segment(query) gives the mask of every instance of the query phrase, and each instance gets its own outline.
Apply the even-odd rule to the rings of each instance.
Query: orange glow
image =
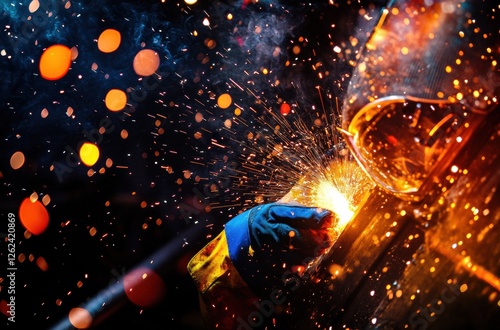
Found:
[[[98,39],[98,48],[101,52],[106,53],[110,53],[116,51],[120,45],[121,41],[121,36],[120,32],[114,29],[108,29],[103,31],[100,35]]]
[[[287,103],[282,103],[280,107],[280,113],[285,116],[288,115],[291,109],[290,105]]]
[[[11,307],[7,306],[7,302],[6,300],[2,300],[1,302],[0,300],[0,310],[5,316],[10,317],[10,314],[7,312],[11,309],[9,308]]]
[[[124,109],[126,105],[127,101],[127,96],[125,92],[121,90],[117,89],[111,89],[107,94],[105,98],[105,103],[107,108],[111,111],[119,111]]]
[[[232,99],[230,95],[226,93],[219,96],[217,102],[218,106],[222,109],[225,109],[229,107],[232,103]]]
[[[39,66],[40,73],[43,78],[47,80],[57,80],[63,78],[69,70],[71,63],[71,50],[66,46],[57,44],[49,47],[43,52],[40,59]]]
[[[80,307],[76,307],[71,309],[68,316],[70,322],[75,328],[80,329],[85,329],[89,328],[91,324],[93,319],[90,313],[85,309]]]
[[[40,256],[40,257],[37,258],[36,261],[37,266],[43,271],[47,271],[49,269],[49,265],[48,264],[44,258]]]
[[[134,58],[133,62],[133,66],[134,70],[138,75],[143,76],[149,76],[154,74],[159,67],[160,63],[160,59],[158,54],[154,51],[150,49],[145,49],[138,52]]]
[[[99,158],[99,148],[94,144],[89,142],[85,142],[81,147],[79,153],[81,161],[87,166],[92,166],[96,163]]]
[[[157,273],[149,268],[142,267],[132,271],[124,276],[123,283],[125,292],[129,300],[136,305],[143,308],[148,308],[153,306],[160,302],[164,297],[166,289],[165,283]]]
[[[339,232],[342,232],[345,227],[349,222],[352,218],[354,214],[354,208],[350,205],[349,201],[346,196],[341,193],[338,189],[332,182],[325,180],[321,180],[317,187],[317,199],[316,201],[320,207],[330,210],[336,214],[338,218],[338,222],[335,229]]]
[[[30,232],[35,235],[38,235],[45,231],[49,223],[49,215],[44,205],[39,201],[31,201],[30,198],[25,198],[21,204],[19,210],[19,217],[22,225]]]

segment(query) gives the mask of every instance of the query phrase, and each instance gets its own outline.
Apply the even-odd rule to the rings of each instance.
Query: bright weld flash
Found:
[[[353,217],[354,213],[350,204],[347,198],[330,182],[326,180],[321,180],[318,185],[317,190],[316,199],[316,205],[323,208],[331,211],[336,214],[339,220],[335,228],[337,232],[341,232]]]

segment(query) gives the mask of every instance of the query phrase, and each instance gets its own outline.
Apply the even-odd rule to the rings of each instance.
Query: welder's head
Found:
[[[452,165],[451,161],[474,130],[476,121],[484,120],[486,114],[492,111],[498,111],[498,94],[500,83],[497,60],[499,50],[496,12],[494,6],[485,1],[452,0],[448,1],[426,0],[406,0],[392,3],[384,10],[361,54],[348,89],[343,108],[342,129],[349,147],[360,164],[371,177],[382,187],[405,198],[418,201],[424,195],[428,182]]]

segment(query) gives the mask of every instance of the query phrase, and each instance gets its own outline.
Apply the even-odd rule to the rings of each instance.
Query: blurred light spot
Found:
[[[45,207],[41,202],[37,200],[33,202],[29,198],[25,198],[21,204],[19,210],[19,217],[22,225],[30,232],[35,235],[38,235],[45,231],[49,223],[49,215]]]
[[[208,39],[205,39],[204,43],[206,47],[210,49],[214,49],[216,46],[216,41],[210,38],[206,38]]]
[[[92,318],[91,314],[85,309],[80,307],[76,307],[71,309],[68,316],[70,322],[75,328],[80,329],[84,329],[88,328],[91,324],[93,319]]]
[[[49,267],[48,264],[44,258],[40,256],[40,257],[37,258],[36,263],[39,268],[43,271],[47,271]]]
[[[30,4],[29,5],[29,9],[30,13],[34,13],[35,12],[39,9],[40,5],[39,1],[37,0],[32,0]]]
[[[101,52],[106,53],[110,53],[116,51],[120,45],[121,41],[121,36],[120,32],[114,29],[107,29],[102,32],[98,38],[98,48]]]
[[[195,4],[197,1],[198,0],[184,0],[186,4],[191,5]]]
[[[124,109],[126,105],[127,101],[127,96],[125,92],[121,90],[117,89],[110,89],[106,95],[105,100],[106,107],[111,111],[119,111]]]
[[[467,291],[468,288],[467,284],[462,284],[460,287],[460,292],[462,292],[462,293],[466,291]]]
[[[71,61],[73,61],[77,58],[79,53],[78,52],[78,48],[74,46],[70,50],[71,57]]]
[[[127,130],[126,129],[122,129],[120,133],[120,137],[123,139],[127,139],[129,135]]]
[[[230,95],[226,93],[219,96],[217,102],[218,106],[222,109],[224,109],[228,108],[231,104],[232,103],[232,99]]]
[[[133,68],[137,75],[144,76],[149,76],[155,73],[159,67],[160,63],[160,59],[158,53],[150,49],[144,49],[139,51],[134,58],[133,63]]]
[[[48,117],[49,113],[47,109],[45,107],[41,112],[41,117],[44,118]]]
[[[37,201],[38,199],[38,194],[35,192],[33,192],[29,197],[30,201],[33,203]]]
[[[331,264],[329,268],[328,269],[329,273],[331,274],[333,278],[337,278],[342,277],[344,272],[342,266],[338,264]]]
[[[40,59],[39,66],[40,73],[43,78],[47,80],[57,80],[63,77],[69,70],[71,63],[71,50],[66,46],[57,44],[49,47],[43,52]]]
[[[43,205],[47,206],[50,203],[51,199],[49,195],[44,195],[42,199],[42,201]]]
[[[10,308],[11,307],[7,306],[7,301],[5,300],[1,300],[0,303],[0,312],[6,316],[7,317],[11,317],[10,312]],[[9,314],[8,312],[9,310]]]
[[[99,157],[99,151],[98,147],[94,144],[89,142],[85,142],[81,147],[79,153],[80,158],[83,163],[87,166],[93,166],[97,161]]]
[[[291,109],[291,106],[287,103],[282,103],[280,107],[280,113],[285,116],[289,114]]]
[[[25,157],[23,153],[19,151],[17,151],[11,156],[10,160],[10,164],[13,169],[16,170],[20,168],[24,165],[25,159]]]
[[[198,112],[199,113],[196,113],[195,117],[195,121],[199,123],[200,122],[203,120],[203,114],[202,114]]]
[[[132,303],[140,307],[146,308],[154,306],[164,298],[166,287],[164,282],[158,274],[154,271],[145,267],[141,267],[132,271],[124,276],[123,282],[125,294]]]

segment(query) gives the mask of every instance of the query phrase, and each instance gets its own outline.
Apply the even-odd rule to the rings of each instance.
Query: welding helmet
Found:
[[[364,170],[381,187],[405,199],[420,200],[427,193],[425,188],[445,170],[450,168],[458,152],[488,113],[497,111],[499,82],[498,61],[499,44],[494,15],[498,15],[489,1],[450,0],[446,1],[428,0],[391,1],[384,10],[360,54],[344,100],[341,130],[351,151]]]

